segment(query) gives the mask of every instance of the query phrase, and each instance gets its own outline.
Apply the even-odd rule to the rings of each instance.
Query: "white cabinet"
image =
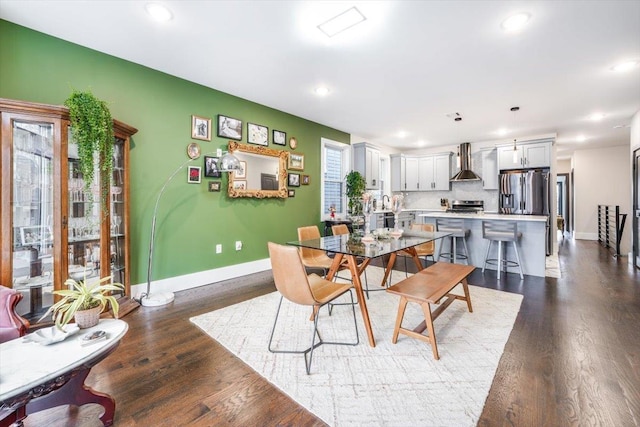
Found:
[[[514,149],[513,145],[507,145],[498,147],[498,165],[500,170],[530,168],[551,167],[551,141],[544,142],[521,144],[516,145],[515,156],[514,155]]]
[[[433,180],[433,190],[442,191],[449,191],[451,188],[450,180],[451,174],[451,153],[446,154],[440,154],[433,157],[434,161]]]
[[[420,188],[420,182],[419,171],[420,163],[418,157],[406,157],[405,181],[406,183],[405,187],[405,191],[418,191]]]
[[[380,189],[380,151],[375,147],[366,143],[358,143],[353,145],[354,155],[354,169],[362,174],[366,181],[366,189]]]
[[[401,212],[398,216],[398,229],[401,229],[406,232],[406,231],[410,231],[411,226],[412,224],[415,220],[415,212]]]
[[[446,191],[450,190],[450,159],[451,153],[440,154],[425,156],[417,156],[391,155],[391,191]]]
[[[390,159],[391,182],[390,184],[392,192],[398,192],[406,190],[406,157],[402,154],[391,154]]]
[[[492,149],[488,150],[481,150],[482,166],[482,173],[483,189],[488,190],[497,190],[499,187],[498,181],[499,175],[497,153],[497,149]]]

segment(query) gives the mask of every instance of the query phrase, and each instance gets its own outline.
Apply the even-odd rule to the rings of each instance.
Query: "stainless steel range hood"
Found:
[[[481,180],[481,177],[475,173],[471,169],[471,163],[470,142],[460,144],[459,149],[461,171],[449,179],[453,182],[460,181],[474,181]]]

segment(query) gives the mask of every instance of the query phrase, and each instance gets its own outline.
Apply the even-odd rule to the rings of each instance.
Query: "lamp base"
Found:
[[[146,295],[140,299],[140,303],[142,306],[149,307],[166,305],[174,301],[175,295],[171,292],[167,292],[165,293],[155,293]]]

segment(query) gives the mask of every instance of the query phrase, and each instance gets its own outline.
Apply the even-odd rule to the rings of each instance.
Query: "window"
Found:
[[[324,220],[330,217],[330,207],[334,206],[336,210],[335,215],[341,217],[346,217],[346,202],[344,177],[346,176],[349,159],[350,146],[342,143],[323,138],[321,139],[322,151],[322,176],[321,189],[322,193],[321,212],[321,219]]]

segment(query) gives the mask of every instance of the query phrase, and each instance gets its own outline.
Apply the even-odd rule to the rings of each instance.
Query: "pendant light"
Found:
[[[518,161],[518,154],[515,135],[513,141],[513,163],[517,163]],[[515,128],[515,121],[516,113],[520,108],[516,106],[510,109],[514,114],[514,130]]]

